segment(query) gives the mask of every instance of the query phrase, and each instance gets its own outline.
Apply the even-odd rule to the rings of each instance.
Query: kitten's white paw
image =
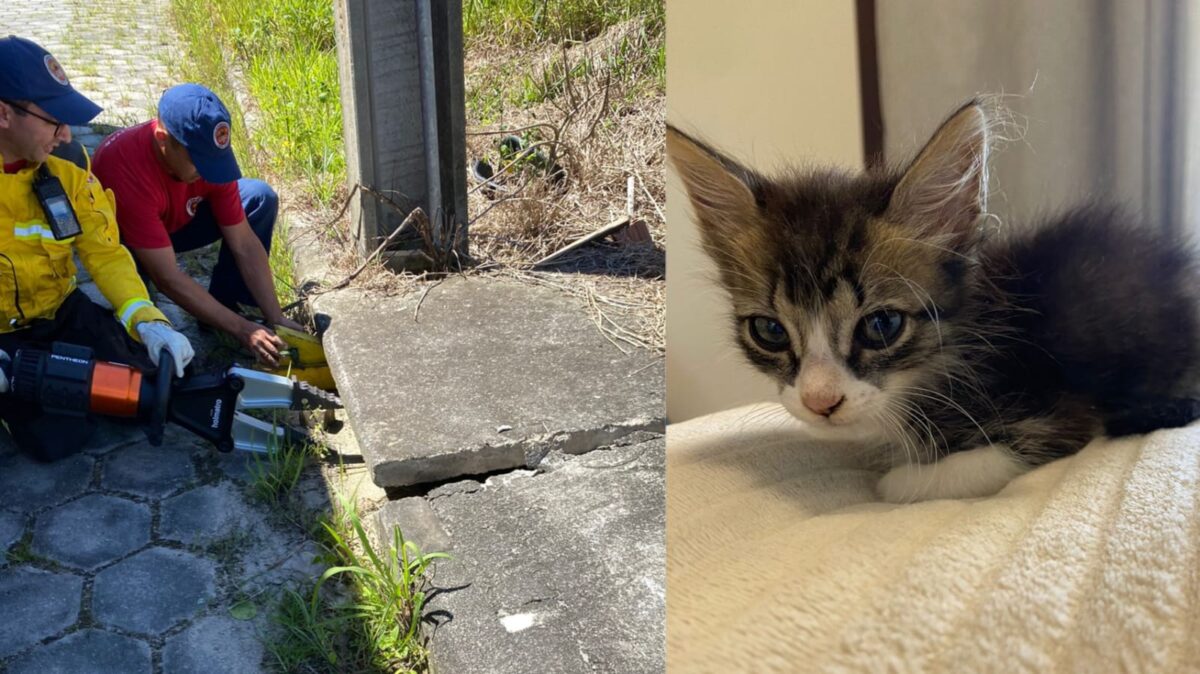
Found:
[[[905,464],[891,470],[878,482],[877,491],[883,500],[892,503],[907,503],[926,500],[968,498],[986,496],[996,493],[1014,478],[1028,470],[1005,445],[990,445],[970,450],[954,453],[933,464]]]

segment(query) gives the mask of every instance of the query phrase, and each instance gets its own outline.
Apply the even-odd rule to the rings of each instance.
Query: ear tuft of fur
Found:
[[[961,107],[942,124],[908,167],[894,191],[885,216],[890,220],[907,224],[932,237],[944,236],[959,244],[973,240],[978,218],[986,212],[988,189],[988,164],[995,141],[1003,138],[996,133],[997,127],[1009,124],[999,105],[989,99],[974,99]]]
[[[756,190],[761,190],[762,180],[754,173],[705,144],[668,124],[666,136],[667,154],[682,182],[691,203],[704,248],[720,269],[727,289],[758,275],[759,259],[767,246],[766,229]]]
[[[667,126],[667,155],[683,182],[698,218],[704,225],[729,226],[735,224],[729,220],[744,217],[756,208],[756,200],[751,187],[758,181],[751,172],[707,145],[672,126]]]

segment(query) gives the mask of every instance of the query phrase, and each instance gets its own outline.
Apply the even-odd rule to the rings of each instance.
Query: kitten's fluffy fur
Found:
[[[770,180],[670,127],[667,151],[687,189],[708,254],[716,261],[721,283],[731,296],[735,334],[750,363],[777,381],[784,406],[821,436],[854,439],[892,449],[893,467],[879,483],[880,495],[893,502],[987,495],[1029,468],[1075,452],[1098,434],[1128,434],[1187,423],[1195,417],[1200,354],[1196,269],[1181,239],[1160,229],[1134,222],[1120,211],[1090,204],[1029,228],[986,226],[987,167],[992,113],[976,100],[954,112],[905,170],[857,175],[821,170]]]

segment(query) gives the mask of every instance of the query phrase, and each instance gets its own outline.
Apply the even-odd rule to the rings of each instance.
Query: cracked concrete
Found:
[[[493,277],[450,278],[417,297],[372,297],[362,291],[344,290],[319,297],[313,308],[333,318],[325,337],[326,352],[360,444],[378,485],[396,488],[523,466],[552,450],[583,453],[638,430],[663,431],[663,363],[661,357],[638,349],[625,353],[605,339],[592,322],[581,302],[556,290]]]
[[[425,613],[433,620],[431,651],[435,672],[650,672],[664,669],[664,431],[662,359],[645,351],[622,352],[602,336],[578,299],[544,288],[482,275],[447,279],[425,293],[393,298],[361,290],[342,290],[317,297],[312,309],[331,317],[325,349],[373,481],[394,493],[423,494],[387,502],[374,517],[376,541],[389,546],[396,528],[425,552],[448,551],[453,559],[438,561]],[[320,254],[297,251],[298,278],[319,278],[323,266]],[[312,235],[293,223],[292,236],[301,241]]]
[[[516,470],[480,480],[464,480],[440,486],[426,496],[393,501],[382,508],[376,521],[381,539],[396,525],[425,551],[448,551],[454,559],[439,564],[427,609],[437,624],[431,633],[434,664],[439,671],[534,672],[661,672],[664,665],[663,627],[665,615],[664,467],[664,439],[658,434],[640,433],[615,445],[576,457],[556,452],[546,458],[540,470]]]

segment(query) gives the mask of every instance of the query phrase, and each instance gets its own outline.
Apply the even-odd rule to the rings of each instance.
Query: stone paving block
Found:
[[[122,491],[150,497],[162,497],[187,485],[195,476],[191,446],[170,446],[152,447],[147,442],[122,449],[105,457],[102,469],[101,486],[107,489]]]
[[[316,542],[303,536],[282,533],[271,529],[263,529],[251,545],[244,550],[238,567],[234,573],[233,583],[245,592],[256,592],[262,588],[311,583],[316,581],[327,567],[315,561],[321,551]]]
[[[372,465],[374,481],[381,486],[403,486],[495,471],[531,464],[553,449],[576,453],[588,451],[638,430],[663,430],[663,358],[639,349],[624,354],[598,331],[581,302],[553,289],[505,280],[453,277],[423,294],[397,298],[367,296],[361,291],[340,291],[319,297],[313,306],[333,318],[323,344],[365,458]],[[417,319],[413,315],[423,297]]]
[[[237,487],[227,481],[218,485],[199,487],[162,501],[159,534],[162,538],[192,545],[206,545],[220,539],[238,535],[251,536],[253,531],[261,527],[263,522],[262,515],[251,508]]]
[[[262,671],[261,666],[265,651],[254,622],[236,620],[226,616],[215,615],[199,619],[182,632],[168,639],[163,650],[163,671],[173,674],[245,674]]]
[[[83,578],[63,573],[53,573],[26,566],[17,566],[0,570],[0,634],[0,658],[12,655],[67,628],[77,620],[82,594]]]
[[[168,11],[163,2],[155,2],[80,5],[76,3],[48,3],[35,0],[5,0],[4,12],[0,14],[0,35],[15,34],[31,38],[52,52],[61,63],[75,86],[104,109],[93,123],[121,123],[149,118],[151,107],[162,90],[171,85],[171,69],[166,66],[173,58],[171,45],[175,42],[140,38],[152,29],[174,37],[173,32],[163,24]]]
[[[225,476],[242,483],[249,483],[253,478],[256,462],[263,460],[253,452],[237,451],[223,453],[218,451],[214,453],[218,467]]]
[[[426,545],[425,552],[445,550],[438,541],[448,535],[452,559],[437,562],[435,586],[448,590],[432,595],[427,610],[441,616],[430,645],[436,672],[542,673],[661,672],[664,666],[665,580],[665,441],[661,438],[579,456],[552,457],[543,473],[516,471],[493,477],[471,490],[465,485],[426,500],[437,519],[432,522],[423,508],[398,507],[402,500],[381,508],[378,523],[384,531],[397,523],[409,537]]]
[[[96,629],[85,629],[71,634],[13,661],[6,671],[10,674],[149,674],[153,671],[150,648],[146,642]]]
[[[83,493],[90,481],[95,460],[86,455],[74,455],[50,464],[40,463],[22,454],[16,454],[0,459],[0,508],[21,512],[30,512],[49,506],[56,505]]]
[[[89,440],[84,450],[85,453],[95,456],[104,454],[118,448],[144,440],[146,436],[139,426],[131,423],[113,421],[108,419],[99,419],[97,423],[97,431]]]
[[[156,547],[143,551],[100,572],[95,578],[93,592],[93,614],[97,622],[144,634],[159,634],[199,612],[215,594],[215,566],[212,561],[181,551]]]
[[[98,494],[90,494],[38,516],[35,526],[32,546],[35,553],[61,563],[83,569],[93,569],[123,556],[147,544],[150,539],[151,513],[147,506],[121,498]]]
[[[20,514],[4,511],[0,511],[0,564],[5,563],[3,557],[4,552],[20,539],[25,530],[26,520],[25,516]]]

